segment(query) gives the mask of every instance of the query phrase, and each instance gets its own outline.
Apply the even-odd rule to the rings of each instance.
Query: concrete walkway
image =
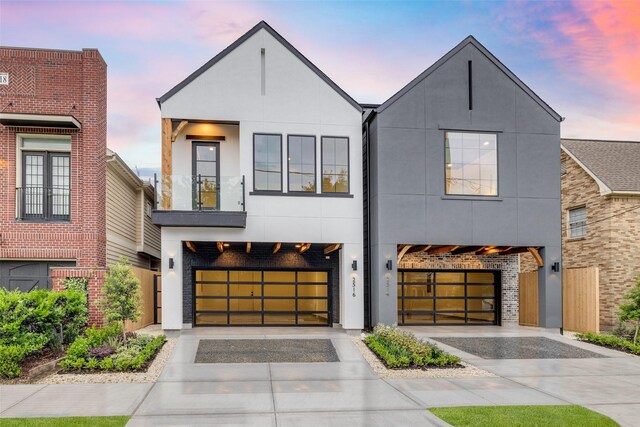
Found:
[[[175,425],[342,426],[387,426],[400,425],[442,426],[447,425],[424,409],[430,407],[472,405],[580,404],[612,417],[624,426],[635,426],[640,404],[637,388],[640,384],[640,358],[573,341],[565,337],[532,328],[509,327],[437,328],[408,328],[421,337],[430,339],[445,336],[544,336],[591,350],[611,357],[594,359],[496,360],[483,359],[443,345],[445,349],[480,367],[500,376],[492,378],[430,379],[379,379],[347,336],[341,331],[328,328],[200,328],[184,332],[158,382],[154,384],[38,385],[0,386],[0,417],[84,416],[101,415],[133,415],[129,426]],[[211,339],[326,338],[332,340],[341,362],[328,363],[193,364],[198,343],[201,338]]]

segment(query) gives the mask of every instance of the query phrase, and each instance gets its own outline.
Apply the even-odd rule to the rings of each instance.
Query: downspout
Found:
[[[366,141],[365,139],[367,157],[366,158],[367,188],[367,226],[366,230],[367,236],[367,247],[365,248],[367,256],[367,267],[368,281],[367,285],[368,289],[368,299],[367,303],[368,305],[367,326],[370,330],[372,327],[372,290],[371,281],[372,283],[371,275],[372,271],[371,262],[371,223],[370,184],[371,180],[370,173],[370,146],[369,142],[370,138],[370,118],[368,118],[365,124],[366,128]]]

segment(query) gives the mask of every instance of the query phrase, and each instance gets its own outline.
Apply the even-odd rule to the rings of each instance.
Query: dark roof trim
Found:
[[[263,29],[267,31],[293,54],[348,102],[359,111],[362,111],[361,105],[351,97],[292,45],[283,37],[264,21],[260,21],[259,23],[214,57],[162,96],[156,99],[159,106],[170,98],[207,70],[214,65],[260,30]]]
[[[378,112],[382,112],[405,94],[469,44],[471,44],[475,47],[492,62],[516,84],[544,109],[555,119],[559,122],[563,121],[562,117],[534,92],[500,61],[487,49],[471,35],[470,35],[437,61],[390,98],[386,101],[378,108]]]

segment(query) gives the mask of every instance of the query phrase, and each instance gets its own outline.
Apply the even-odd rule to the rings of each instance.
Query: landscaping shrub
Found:
[[[640,344],[634,344],[629,340],[612,335],[587,333],[576,334],[576,336],[579,340],[588,342],[622,351],[628,352],[636,355],[640,355]]]
[[[72,342],[84,330],[87,320],[86,294],[73,289],[69,289],[61,292],[54,292],[47,290],[37,290],[25,293],[18,291],[8,291],[0,288],[0,354],[3,355],[0,365],[0,377],[11,378],[20,375],[20,364],[24,358],[37,353],[46,347],[56,351],[60,351],[64,343]]]
[[[621,322],[632,322],[634,327],[634,332],[632,340],[634,345],[638,345],[638,338],[640,331],[640,277],[639,277],[634,287],[629,290],[623,297],[626,302],[620,306],[619,315]]]
[[[455,365],[460,362],[460,359],[443,351],[436,346],[418,339],[413,334],[399,330],[397,327],[379,325],[374,328],[373,333],[366,337],[364,341],[370,349],[382,359],[388,367],[393,369],[410,367],[447,366]]]
[[[77,370],[91,370],[120,371],[141,369],[158,351],[167,340],[164,336],[153,337],[148,335],[126,334],[127,338],[124,342],[120,324],[115,323],[101,328],[91,328],[86,330],[86,337],[79,337],[68,349],[65,359],[59,363],[63,368],[70,371]]]

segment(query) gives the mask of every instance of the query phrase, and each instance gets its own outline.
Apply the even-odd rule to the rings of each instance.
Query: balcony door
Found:
[[[21,210],[21,219],[32,220],[68,220],[70,216],[70,155],[66,153],[46,152],[23,152],[23,174],[22,178],[23,186],[18,192],[19,203]]]
[[[194,210],[220,210],[220,182],[219,178],[220,165],[219,160],[220,142],[193,142],[192,148],[193,168],[193,206]]]

